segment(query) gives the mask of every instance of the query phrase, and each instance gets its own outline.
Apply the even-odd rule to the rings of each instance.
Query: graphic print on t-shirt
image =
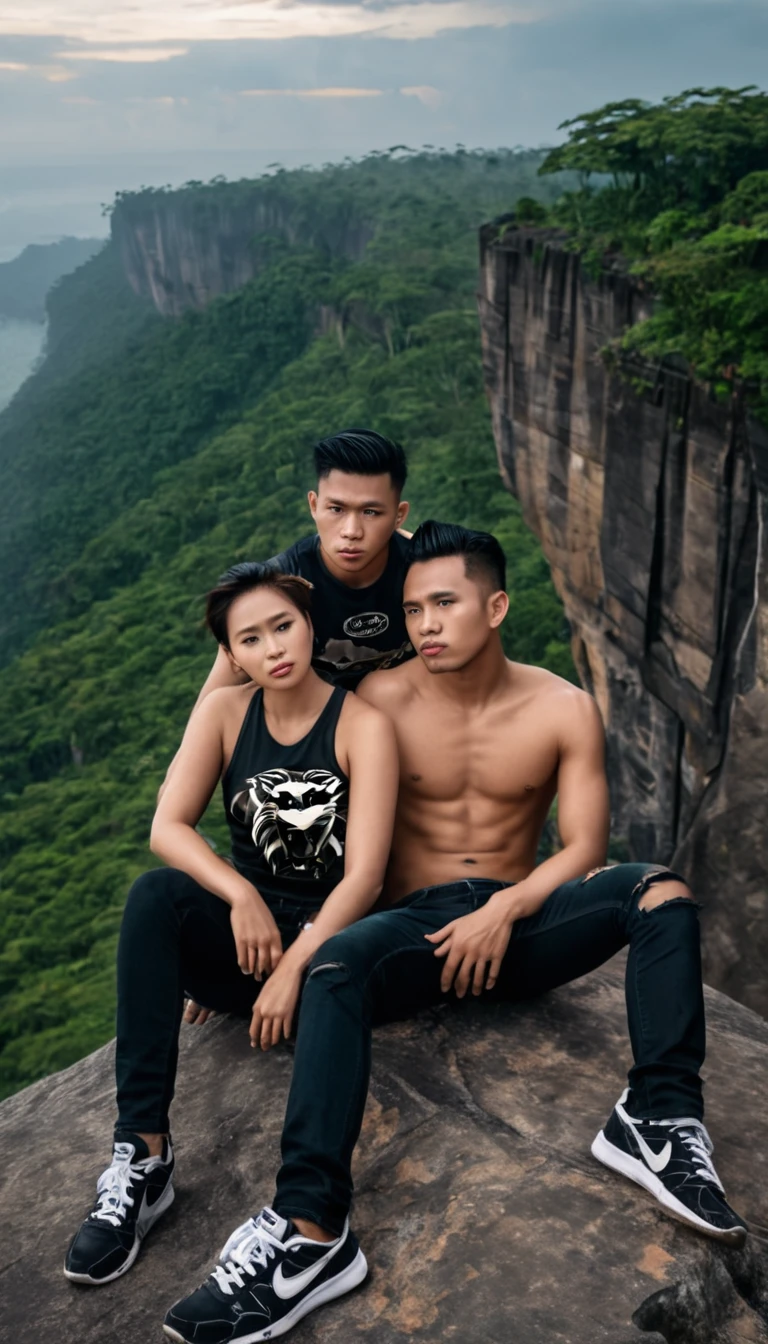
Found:
[[[233,797],[231,808],[233,814],[250,826],[253,841],[275,876],[299,875],[312,878],[322,878],[343,854],[349,792],[341,780],[331,772],[323,769],[306,770],[272,769],[245,780],[248,787]]]
[[[377,612],[367,612],[347,618],[343,624],[343,630],[346,634],[360,638],[371,638],[384,633],[389,627],[390,623],[389,618],[385,613]]]
[[[335,678],[361,677],[370,671],[381,670],[398,665],[406,650],[410,647],[407,643],[400,648],[387,652],[355,644],[352,640],[342,640],[329,638],[323,648],[315,656],[314,665],[318,671],[328,674]]]

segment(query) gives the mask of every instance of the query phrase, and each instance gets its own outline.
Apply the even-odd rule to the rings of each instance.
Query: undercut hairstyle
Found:
[[[446,557],[461,556],[464,560],[466,577],[475,581],[481,581],[490,585],[490,591],[506,590],[506,561],[501,545],[494,536],[486,532],[469,530],[459,525],[427,520],[416,529],[411,542],[408,560],[408,569],[413,564]]]
[[[268,588],[280,593],[310,622],[312,585],[300,576],[282,573],[267,562],[243,562],[228,569],[219,579],[216,585],[206,596],[205,623],[219,644],[229,650],[228,617],[232,604],[242,595],[259,588]]]
[[[401,493],[407,477],[407,464],[404,450],[399,444],[369,429],[347,429],[317,442],[313,450],[318,481],[327,477],[332,470],[367,476],[389,474],[395,489]]]

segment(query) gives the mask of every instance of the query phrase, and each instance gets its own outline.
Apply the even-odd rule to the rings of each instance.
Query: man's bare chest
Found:
[[[508,716],[497,713],[484,717],[456,713],[446,714],[426,713],[415,710],[399,721],[397,729],[400,753],[402,786],[408,794],[444,801],[478,795],[505,802],[530,801],[545,792],[551,792],[551,783],[557,769],[558,749],[556,738],[546,726],[518,715]]]

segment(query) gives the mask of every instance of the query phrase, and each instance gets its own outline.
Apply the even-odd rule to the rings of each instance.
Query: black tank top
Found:
[[[269,906],[286,896],[308,900],[316,910],[343,876],[349,780],[337,761],[334,736],[347,690],[336,687],[309,733],[293,745],[279,744],[270,734],[265,721],[262,689],[256,690],[249,704],[231,760],[222,780],[222,790],[232,844],[232,855],[236,868],[255,885]]]

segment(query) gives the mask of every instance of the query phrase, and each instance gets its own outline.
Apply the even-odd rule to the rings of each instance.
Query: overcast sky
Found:
[[[49,183],[76,193],[91,172],[104,182],[183,180],[185,176],[256,172],[271,160],[315,163],[398,143],[483,146],[554,143],[561,120],[612,99],[634,96],[655,99],[694,85],[768,83],[768,5],[765,0],[167,0],[3,0],[0,4],[0,210],[18,207],[21,165],[50,165]]]

